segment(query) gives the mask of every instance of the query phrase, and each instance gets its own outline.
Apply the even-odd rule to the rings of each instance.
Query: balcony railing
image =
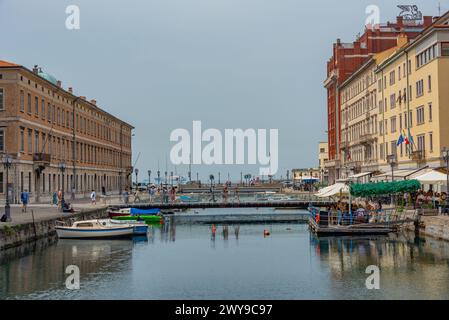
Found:
[[[46,153],[34,153],[33,156],[33,162],[45,165],[49,165],[51,161],[51,155]]]
[[[425,152],[422,150],[417,150],[412,152],[411,157],[413,161],[418,161],[416,162],[424,161],[425,159]]]

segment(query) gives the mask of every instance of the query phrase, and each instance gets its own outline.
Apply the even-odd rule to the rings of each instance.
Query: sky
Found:
[[[192,121],[201,121],[203,130],[214,127],[224,133],[224,129],[278,129],[278,178],[293,168],[318,167],[318,142],[327,140],[326,92],[322,85],[326,75],[326,63],[332,52],[332,44],[339,37],[344,42],[353,42],[358,33],[362,33],[367,16],[365,10],[368,5],[377,5],[380,10],[380,22],[393,21],[400,11],[395,1],[327,0],[302,1],[298,0],[132,0],[122,1],[100,0],[0,0],[0,59],[20,64],[30,68],[37,64],[61,81],[64,88],[74,87],[74,94],[96,100],[100,107],[134,126],[133,149],[133,164],[142,172],[171,171],[187,176],[188,165],[173,165],[170,159],[170,151],[175,143],[170,141],[170,132],[183,127],[192,133]],[[192,176],[204,179],[211,174],[240,179],[240,172],[258,175],[260,165],[202,165],[192,165]],[[80,10],[80,30],[66,29],[66,8],[75,4]],[[438,15],[438,0],[414,0],[424,15]],[[449,0],[440,1],[442,13],[449,10]]]

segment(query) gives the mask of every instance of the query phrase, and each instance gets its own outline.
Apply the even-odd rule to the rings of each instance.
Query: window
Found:
[[[35,100],[35,115],[38,116],[39,112],[39,99],[36,95]]]
[[[390,86],[395,84],[395,72],[394,70],[390,72]]]
[[[0,193],[4,193],[4,181],[3,172],[0,172]]]
[[[449,42],[444,42],[446,43],[441,43],[441,55],[444,56],[449,56]]]
[[[31,100],[31,94],[28,94],[27,97],[27,111],[30,115],[32,113]]]
[[[41,101],[41,115],[42,119],[45,119],[45,102],[43,98]]]
[[[24,92],[22,89],[20,92],[20,111],[24,112]]]
[[[396,94],[392,94],[391,96],[390,94],[390,109],[392,109],[396,107]]]
[[[423,151],[424,153],[425,149],[425,136],[423,135],[419,135],[418,137],[417,135],[418,145],[418,151]]]
[[[417,124],[419,125],[424,123],[424,106],[422,106],[417,108]]]
[[[35,134],[34,148],[34,152],[37,153],[39,153],[39,132],[36,131]]]
[[[28,129],[27,139],[28,149],[28,153],[32,153],[32,130],[30,129]]]
[[[0,152],[4,152],[5,148],[4,143],[5,143],[5,139],[4,134],[5,136],[4,130],[0,130]]]
[[[432,88],[431,74],[430,76],[429,74],[428,79],[428,92],[431,92]]]
[[[391,133],[397,132],[396,131],[396,116],[395,116],[390,119],[390,123]]]
[[[432,103],[429,103],[428,106],[428,112],[429,118],[429,122],[432,122],[433,116]]]
[[[431,131],[429,134],[429,151],[432,152],[433,152],[433,134]]]
[[[0,88],[0,110],[4,110],[4,89],[2,88]]]
[[[24,130],[22,127],[20,130],[20,152],[24,152],[25,147],[24,144],[25,144],[24,141]]]
[[[423,81],[422,79],[416,82],[416,97],[418,97],[422,96],[424,92]]]

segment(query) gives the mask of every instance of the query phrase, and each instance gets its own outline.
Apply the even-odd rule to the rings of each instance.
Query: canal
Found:
[[[215,238],[211,233],[211,226],[204,224],[169,224],[151,227],[147,239],[137,238],[133,240],[63,240],[51,239],[0,253],[0,299],[248,299],[449,299],[449,243],[429,238],[415,238],[413,234],[403,234],[380,237],[324,238],[318,239],[309,233],[307,225],[299,223],[263,224],[259,223],[223,226],[218,224]],[[80,271],[80,290],[68,290],[65,286],[65,270],[68,265],[77,265]],[[367,276],[366,269],[370,264],[380,268],[380,290],[368,290],[365,285]],[[264,236],[264,230],[269,230],[270,236]]]

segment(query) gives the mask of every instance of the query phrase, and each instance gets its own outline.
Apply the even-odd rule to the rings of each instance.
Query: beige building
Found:
[[[402,47],[407,44],[407,39],[404,35],[397,38],[397,46],[376,54],[355,72],[340,86],[341,98],[341,105],[342,137],[340,155],[341,160],[340,173],[340,178],[346,178],[363,173],[370,173],[377,172],[379,168],[378,161],[378,136],[379,132],[378,127],[379,118],[377,76],[376,72],[378,65]]]
[[[328,181],[328,171],[325,167],[325,162],[328,161],[328,142],[319,142],[318,154],[319,166],[318,166],[320,174],[319,175],[321,184],[322,183],[327,183]]]
[[[7,180],[5,167],[0,167],[0,194],[4,200],[8,189],[10,202],[18,202],[21,191],[26,190],[30,191],[30,201],[50,201],[53,192],[64,188],[67,198],[87,197],[92,189],[97,191],[116,192],[131,184],[131,146],[132,126],[101,109],[95,101],[74,95],[71,88],[63,89],[61,82],[37,67],[32,70],[20,65],[0,60],[0,155],[1,159],[12,158],[12,162]]]
[[[393,168],[401,169],[418,169],[426,166],[433,167],[438,167],[442,165],[441,151],[443,147],[449,147],[449,11],[437,20],[412,42],[405,45],[384,61],[376,68],[379,112],[378,119],[378,157],[380,170],[387,172],[392,169],[389,159],[394,154]],[[400,139],[409,140],[410,144],[404,143],[397,145]]]

